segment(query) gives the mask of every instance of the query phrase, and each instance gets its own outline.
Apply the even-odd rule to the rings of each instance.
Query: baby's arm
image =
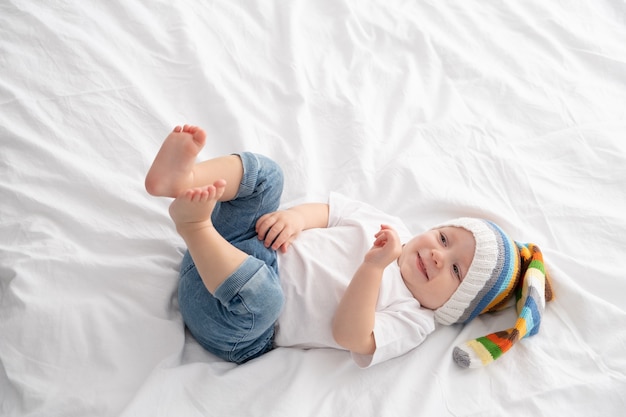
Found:
[[[373,354],[376,348],[376,344],[373,331],[374,330],[376,306],[384,269],[399,257],[401,250],[401,244],[397,232],[389,226],[382,225],[380,231],[375,235],[376,239],[372,247],[365,256],[363,263],[359,267],[341,300],[333,320],[333,336],[338,344],[354,353],[365,354]]]
[[[296,206],[285,210],[281,210],[263,215],[258,220],[256,226],[256,230],[259,240],[263,240],[266,247],[270,247],[275,250],[279,249],[284,253],[302,230],[306,230],[312,228],[323,228],[327,227],[329,218],[329,208],[328,204],[320,203],[309,203]]]

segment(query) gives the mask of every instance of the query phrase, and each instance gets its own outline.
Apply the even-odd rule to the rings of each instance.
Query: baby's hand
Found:
[[[303,229],[305,223],[301,214],[293,210],[281,210],[274,212],[268,213],[260,217],[256,224],[256,230],[259,240],[264,241],[264,246],[276,250],[280,249],[284,253],[291,244]]]
[[[401,253],[402,247],[398,234],[391,226],[385,225],[381,225],[381,229],[376,233],[374,243],[372,247],[365,256],[365,262],[374,264],[384,268],[399,257]]]

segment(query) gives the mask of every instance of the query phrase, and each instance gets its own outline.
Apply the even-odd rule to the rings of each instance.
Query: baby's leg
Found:
[[[222,282],[236,271],[246,259],[248,255],[225,240],[215,228],[211,220],[211,215],[217,202],[223,195],[226,189],[226,182],[221,179],[212,184],[201,188],[189,189],[180,194],[170,205],[170,214],[175,223],[178,232],[184,240],[201,278],[209,292],[213,294]]]
[[[233,199],[237,192],[243,173],[241,162],[238,156],[231,155],[196,163],[196,158],[206,141],[206,132],[199,127],[188,125],[178,126],[167,136],[155,158],[146,176],[145,183],[146,190],[152,195],[176,198],[182,192],[189,189],[209,185],[220,179],[226,180],[226,187],[220,201],[227,201]]]

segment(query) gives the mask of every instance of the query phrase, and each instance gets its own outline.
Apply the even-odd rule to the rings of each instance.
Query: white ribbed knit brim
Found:
[[[465,277],[458,288],[447,302],[435,311],[435,320],[441,324],[448,325],[464,321],[471,313],[478,297],[485,289],[485,285],[491,278],[501,256],[497,234],[489,226],[487,222],[481,219],[464,217],[452,220],[438,226],[436,228],[451,226],[461,227],[471,232],[475,239],[476,246],[472,262]]]

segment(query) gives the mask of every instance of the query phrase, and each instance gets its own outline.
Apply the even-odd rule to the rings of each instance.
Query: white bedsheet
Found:
[[[283,1],[51,1],[3,0],[0,13],[0,416],[501,416],[618,416],[626,407],[626,45],[626,4],[620,0],[569,1],[400,1],[306,0]],[[286,173],[284,204],[322,199],[332,190],[359,198],[404,219],[415,233],[456,215],[492,218],[518,240],[535,242],[543,249],[557,298],[548,305],[540,333],[518,344],[486,369],[462,370],[451,361],[452,345],[513,324],[513,310],[479,318],[465,327],[442,327],[412,353],[366,370],[357,369],[345,351],[278,349],[241,367],[226,363],[203,351],[185,331],[176,301],[177,271],[184,247],[167,214],[168,200],[150,197],[143,189],[144,175],[163,138],[174,125],[187,122],[203,126],[210,135],[202,159],[244,149],[264,153],[280,162]]]

